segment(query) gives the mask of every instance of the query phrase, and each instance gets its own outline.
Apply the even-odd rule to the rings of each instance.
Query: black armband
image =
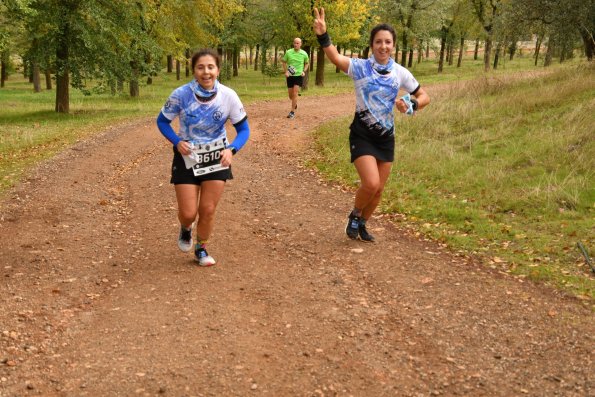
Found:
[[[321,35],[317,35],[317,39],[321,47],[324,48],[331,46],[332,44],[330,37],[327,31],[325,33]]]
[[[412,108],[415,112],[418,108],[418,101],[414,98],[410,98],[410,100],[412,104]]]

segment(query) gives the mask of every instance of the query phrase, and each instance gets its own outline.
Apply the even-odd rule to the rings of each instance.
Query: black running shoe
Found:
[[[208,267],[216,264],[216,262],[214,258],[207,253],[206,249],[201,247],[197,245],[196,249],[195,250],[195,261],[198,262],[198,265],[204,267]]]
[[[192,231],[192,227],[188,229],[184,228],[186,227],[181,226],[179,235],[178,240],[178,246],[181,251],[185,252],[189,252],[193,248]]]
[[[287,118],[292,119],[296,116],[295,115],[294,111],[290,111],[287,117]]]
[[[345,231],[347,235],[350,239],[357,239],[358,237],[361,218],[352,214],[350,214],[348,218],[348,222]]]
[[[369,233],[368,232],[366,228],[366,221],[365,219],[361,219],[358,230],[360,239],[366,242],[374,242],[375,240],[374,236]]]

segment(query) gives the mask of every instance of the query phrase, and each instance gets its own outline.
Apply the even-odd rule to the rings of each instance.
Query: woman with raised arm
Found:
[[[411,114],[420,110],[430,103],[430,98],[411,73],[392,59],[396,36],[394,29],[388,24],[377,25],[371,30],[369,43],[372,54],[368,59],[349,58],[340,54],[332,43],[327,31],[324,9],[314,8],[314,22],[313,27],[320,44],[329,60],[354,80],[356,100],[356,107],[354,119],[350,127],[349,139],[351,159],[360,177],[360,185],[356,192],[354,207],[348,217],[346,233],[349,238],[372,242],[375,238],[366,230],[366,224],[378,205],[386,182],[389,176],[394,158],[394,106],[399,112]],[[410,94],[398,99],[399,89]]]
[[[178,240],[178,246],[184,253],[193,249],[192,226],[196,224],[197,245],[194,247],[195,259],[200,266],[210,266],[216,263],[215,259],[207,253],[206,244],[214,226],[215,210],[224,190],[226,180],[233,178],[231,171],[232,156],[241,149],[248,139],[250,132],[245,111],[236,91],[219,83],[220,61],[216,51],[204,48],[193,55],[191,61],[194,80],[174,90],[163,107],[157,119],[157,124],[160,131],[173,145],[174,153],[170,183],[174,184],[178,206],[178,218],[181,225]],[[238,133],[230,144],[226,134],[225,124],[229,119]],[[181,120],[178,134],[174,131],[170,124],[177,116]]]

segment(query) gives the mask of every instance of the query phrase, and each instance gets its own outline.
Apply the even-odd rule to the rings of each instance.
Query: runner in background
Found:
[[[354,207],[349,215],[346,232],[349,238],[372,242],[375,238],[366,230],[366,225],[379,203],[394,160],[394,106],[401,113],[412,114],[430,104],[430,98],[410,72],[392,59],[396,36],[394,29],[388,24],[379,24],[371,30],[369,43],[372,54],[368,59],[351,59],[340,54],[332,43],[327,31],[324,9],[314,8],[314,21],[313,28],[318,40],[326,55],[335,65],[354,80],[356,101],[356,110],[354,119],[351,125],[349,138],[351,159],[360,177],[360,185],[356,192]],[[410,94],[402,98],[397,97],[400,88]]]
[[[178,247],[185,252],[191,251],[193,247],[192,228],[196,222],[196,235],[195,258],[200,266],[210,266],[216,263],[215,259],[207,253],[206,244],[213,229],[216,208],[224,190],[226,180],[233,178],[231,170],[232,156],[242,148],[249,138],[250,131],[243,105],[235,91],[219,83],[220,61],[218,54],[210,49],[203,49],[194,54],[191,61],[194,80],[174,90],[163,107],[157,119],[157,124],[160,131],[173,145],[174,153],[170,183],[174,184],[178,207],[178,218],[181,225],[178,240]],[[237,137],[229,144],[224,125],[229,118],[237,131]],[[173,129],[170,123],[178,116],[180,127],[177,134]]]
[[[289,99],[291,100],[291,109],[287,117],[291,119],[295,118],[295,112],[297,108],[297,102],[299,93],[299,89],[303,86],[303,77],[308,69],[309,67],[309,57],[307,53],[301,49],[302,42],[300,38],[295,38],[293,41],[293,48],[286,51],[282,59],[283,68],[286,79]]]

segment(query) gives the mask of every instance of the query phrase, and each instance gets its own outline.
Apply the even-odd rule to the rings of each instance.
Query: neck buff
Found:
[[[208,90],[204,88],[195,80],[193,80],[192,83],[192,89],[196,96],[200,99],[209,99],[213,97],[217,94],[219,82],[215,79],[215,83],[212,89]]]
[[[389,73],[392,69],[395,62],[390,56],[387,63],[388,64],[379,64],[376,60],[373,54],[368,59],[371,64],[372,68],[378,72],[380,74],[385,75]]]

